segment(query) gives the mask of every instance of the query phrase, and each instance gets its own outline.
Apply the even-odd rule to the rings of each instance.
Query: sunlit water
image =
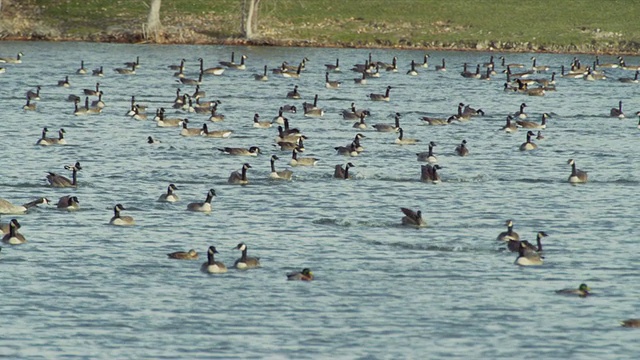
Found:
[[[10,358],[189,358],[417,358],[637,358],[637,332],[619,327],[619,320],[640,316],[638,279],[639,139],[635,111],[640,110],[640,85],[616,82],[618,77],[632,77],[634,72],[609,68],[609,80],[593,82],[556,77],[558,91],[539,97],[503,93],[504,74],[488,82],[460,77],[463,62],[474,64],[488,61],[490,53],[430,52],[430,66],[414,78],[405,74],[411,59],[422,62],[423,51],[374,50],[373,59],[389,62],[397,55],[400,72],[386,73],[364,86],[353,84],[358,75],[348,69],[367,60],[368,50],[257,47],[114,45],[108,43],[1,43],[0,56],[24,53],[23,64],[7,66],[0,78],[3,170],[0,174],[0,196],[20,205],[42,195],[54,201],[70,193],[80,198],[81,210],[70,214],[45,205],[18,217],[29,243],[18,246],[5,245],[0,254],[0,288],[2,292],[0,355]],[[277,130],[252,128],[253,113],[259,112],[264,120],[276,116],[280,105],[312,102],[316,93],[326,113],[322,119],[305,118],[301,112],[285,115],[308,136],[303,155],[321,159],[316,167],[295,168],[292,182],[269,181],[269,155],[278,154],[277,168],[286,168],[291,154],[272,147]],[[226,121],[212,124],[205,115],[181,113],[171,107],[178,83],[167,66],[186,58],[186,76],[197,78],[198,56],[210,68],[231,55],[247,54],[247,71],[227,70],[223,76],[205,76],[206,100],[219,99]],[[339,114],[353,103],[372,112],[366,123],[393,123],[392,113],[400,112],[405,136],[420,139],[418,146],[394,145],[395,134],[363,130],[365,151],[354,159],[336,155],[333,147],[348,145],[357,131]],[[152,112],[162,105],[170,116],[190,117],[192,126],[234,130],[229,139],[184,138],[178,128],[158,128],[152,120],[137,121],[125,116],[132,94]],[[495,240],[506,219],[513,219],[520,236],[533,242],[537,231],[547,231],[544,266],[523,268],[513,265],[516,256]],[[516,112],[523,101],[532,120],[539,121],[543,111],[553,114],[537,151],[519,152],[526,131],[509,134],[499,131],[508,113]],[[233,249],[240,241],[248,244],[250,255],[261,257],[262,268],[210,276],[199,272],[209,244],[221,251],[217,258],[230,267],[241,252]],[[66,96],[94,87],[99,80],[107,106],[99,116],[76,117]],[[453,115],[459,102],[482,108],[486,114],[467,123],[439,127],[425,126],[419,117]],[[415,153],[427,150],[428,141],[435,141],[442,184],[422,184]],[[67,175],[64,165],[82,162],[78,189],[51,189],[44,178],[48,170]],[[286,79],[270,73],[268,82],[254,81],[253,74],[278,67],[283,60],[296,65],[304,56],[310,59],[300,79]],[[421,209],[430,226],[421,230],[400,227],[401,207]],[[132,228],[108,226],[115,203],[122,203],[138,223]],[[67,146],[41,147],[34,145],[46,125],[54,137],[60,127],[66,129]],[[188,202],[202,201],[210,187],[217,192],[211,215],[185,211]],[[343,71],[329,76],[344,83],[338,91],[324,88],[325,63],[333,63],[339,57]],[[223,155],[216,148],[260,146],[264,154],[251,158]],[[569,157],[590,174],[588,184],[568,185]],[[577,286],[586,281],[595,295],[585,299],[556,295],[557,289]],[[569,66],[573,55],[538,54],[538,64],[548,64],[559,74],[561,65]],[[246,162],[251,164],[248,186],[227,185],[228,176]],[[312,283],[286,282],[286,272],[311,267],[317,277]],[[43,85],[37,112],[23,112],[25,91]],[[350,161],[355,165],[351,182],[332,178],[334,165]],[[194,248],[201,253],[199,261],[168,260],[165,253]],[[116,74],[113,70],[140,55],[141,66],[133,77]],[[155,201],[173,182],[182,201],[171,205]],[[82,59],[89,70],[104,65],[105,77],[74,75]],[[393,86],[390,103],[369,101],[368,93],[383,93],[387,85]],[[622,99],[627,120],[609,118],[609,110]],[[466,138],[471,156],[457,158],[453,149]],[[507,61],[531,65],[530,54],[507,54]],[[300,101],[284,98],[296,83],[303,97]],[[447,73],[433,71],[443,57],[447,59]],[[55,86],[69,74],[71,89]],[[149,134],[163,141],[160,145],[145,144]],[[583,64],[593,62],[593,56],[582,55]],[[627,57],[627,64],[640,63],[640,58]],[[181,86],[185,93],[193,93],[194,86]]]

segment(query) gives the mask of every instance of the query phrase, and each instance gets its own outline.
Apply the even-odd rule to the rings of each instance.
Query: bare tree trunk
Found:
[[[243,0],[243,7],[242,26],[245,38],[250,39],[254,37],[255,33],[257,33],[257,22],[258,16],[259,4],[261,0]]]
[[[147,20],[147,33],[146,35],[147,39],[153,38],[154,41],[158,42],[161,29],[160,15],[161,0],[152,0],[150,9]]]

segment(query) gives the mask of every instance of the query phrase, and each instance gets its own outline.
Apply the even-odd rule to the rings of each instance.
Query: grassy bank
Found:
[[[450,0],[352,0],[346,1],[324,0],[262,0],[258,27],[261,37],[258,43],[352,46],[391,46],[485,50],[489,48],[517,51],[558,51],[628,53],[638,53],[640,48],[640,27],[635,25],[635,14],[640,13],[640,2],[613,0],[596,2],[589,0],[548,0],[515,2],[508,0],[480,1]],[[10,37],[11,31],[6,24],[11,16],[23,19],[22,28],[14,32],[16,36],[63,40],[72,39],[84,39],[102,41],[139,40],[149,6],[141,0],[14,0],[3,11],[4,26],[0,26],[0,32],[5,38]],[[162,5],[161,20],[165,26],[166,42],[217,43],[239,38],[242,7],[242,0],[165,0]]]

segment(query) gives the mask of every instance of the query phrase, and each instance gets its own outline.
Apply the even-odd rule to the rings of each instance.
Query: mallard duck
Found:
[[[287,280],[296,280],[307,281],[311,281],[315,278],[312,272],[309,268],[305,268],[301,270],[303,271],[288,273],[287,276]]]
[[[175,202],[179,201],[179,197],[173,192],[178,189],[174,183],[168,185],[167,192],[159,196],[159,197],[157,201],[160,202]]]
[[[580,297],[586,297],[592,294],[590,293],[591,289],[584,283],[583,283],[576,289],[572,289],[570,288],[558,290],[556,292],[557,294],[570,295],[576,295]]]
[[[582,183],[586,183],[588,180],[588,173],[576,168],[575,160],[571,159],[570,158],[567,162],[570,166],[571,164],[572,169],[571,173],[568,179],[568,182],[573,184]]]
[[[120,213],[122,210],[126,210],[122,204],[116,204],[114,207],[114,215],[110,220],[109,224],[117,226],[128,226],[135,225],[135,220],[130,216],[121,216]]]
[[[255,257],[247,257],[247,247],[244,243],[240,243],[234,248],[242,251],[241,257],[235,261],[234,266],[238,269],[246,269],[259,267],[260,263],[259,258]]]
[[[227,268],[223,263],[219,261],[215,261],[214,256],[215,253],[219,253],[214,246],[210,246],[207,252],[207,261],[201,265],[201,271],[207,273],[227,273]]]
[[[407,208],[401,208],[401,210],[405,216],[401,219],[402,225],[420,228],[421,227],[426,227],[427,225],[426,221],[422,217],[422,212],[419,210],[415,211]]]
[[[187,210],[197,212],[211,212],[212,208],[211,204],[212,200],[216,195],[214,189],[210,189],[207,194],[206,198],[204,202],[197,202],[189,203],[187,206]]]
[[[198,259],[199,255],[194,249],[190,249],[190,250],[186,252],[184,251],[180,251],[169,253],[167,254],[168,258],[174,259],[185,260],[194,260]]]

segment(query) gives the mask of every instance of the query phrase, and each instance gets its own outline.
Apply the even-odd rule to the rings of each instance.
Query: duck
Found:
[[[258,113],[255,113],[253,119],[253,127],[258,128],[269,128],[273,126],[272,122],[268,121],[259,121],[260,116],[259,115]]]
[[[275,155],[272,155],[270,159],[271,171],[269,176],[271,179],[280,180],[291,180],[293,173],[291,170],[285,169],[287,170],[277,171],[275,169],[275,161],[280,159]]]
[[[636,328],[640,327],[640,319],[626,319],[628,320],[621,321],[621,326],[624,327]]]
[[[433,153],[433,148],[437,145],[432,140],[429,144],[428,151],[426,152],[417,153],[417,161],[425,161],[429,163],[433,164],[437,162],[437,158]]]
[[[339,58],[337,58],[335,64],[325,64],[326,71],[339,72],[341,71],[339,62]]]
[[[405,138],[404,135],[403,129],[399,126],[397,129],[398,134],[398,138],[396,138],[395,143],[399,145],[411,145],[415,144],[420,141],[418,139],[410,138]]]
[[[577,289],[568,288],[554,291],[558,294],[567,295],[576,295],[580,297],[586,297],[592,294],[590,293],[591,289],[585,283],[581,283]]]
[[[26,104],[21,108],[26,111],[35,111],[37,108],[37,104],[30,101],[32,100],[28,98],[26,100]]]
[[[546,129],[546,123],[547,119],[551,116],[547,113],[543,113],[542,116],[542,120],[540,124],[537,123],[532,121],[518,120],[516,122],[520,127],[532,129]]]
[[[416,65],[414,60],[411,61],[411,66],[410,70],[407,71],[407,75],[413,76],[417,76],[419,74],[416,69],[415,70]]]
[[[76,70],[76,74],[81,75],[86,75],[88,72],[86,68],[84,66],[84,62],[85,61],[81,60],[81,64],[80,68]]]
[[[247,257],[247,247],[245,243],[240,243],[234,248],[243,252],[242,253],[241,257],[235,261],[234,266],[238,269],[247,269],[259,267],[260,263],[259,258],[255,257]]]
[[[514,240],[519,241],[520,239],[519,235],[517,232],[513,231],[513,220],[509,219],[510,220],[506,220],[505,225],[507,226],[507,230],[503,232],[502,232],[497,236],[497,240],[499,241],[503,241],[507,242],[511,240]]]
[[[110,220],[109,224],[111,225],[118,226],[130,226],[135,225],[135,220],[130,216],[121,216],[120,213],[122,210],[126,210],[122,204],[116,204],[114,207],[114,215]]]
[[[222,67],[216,67],[208,68],[204,69],[203,60],[203,58],[198,58],[198,60],[200,64],[200,71],[204,74],[209,74],[219,76],[223,74],[226,68]]]
[[[259,81],[268,81],[267,69],[267,65],[264,65],[264,70],[262,74],[254,74],[254,80]]]
[[[351,179],[351,175],[349,174],[349,170],[351,167],[355,167],[355,165],[350,162],[348,162],[343,169],[340,164],[336,165],[335,165],[333,177],[337,179],[345,179],[343,180]]]
[[[148,136],[147,139],[147,143],[152,145],[156,145],[161,143],[161,141],[152,137],[153,136]]]
[[[179,201],[179,196],[174,193],[174,191],[178,190],[178,189],[175,184],[172,183],[168,185],[167,192],[160,195],[157,201],[160,202],[175,202]]]
[[[533,251],[525,251],[528,249],[520,242],[519,247],[518,256],[515,261],[514,264],[522,266],[538,266],[543,264],[543,260],[541,256],[537,252]]]
[[[222,130],[216,130],[210,131],[208,128],[207,124],[205,122],[202,127],[201,131],[201,135],[206,137],[215,138],[227,138],[231,136],[233,132],[234,131],[226,129]]]
[[[436,71],[445,72],[446,72],[446,65],[445,60],[443,57],[441,65],[436,65],[435,68]]]
[[[518,131],[518,126],[510,121],[514,119],[513,118],[511,115],[507,115],[507,123],[502,127],[500,129],[507,133],[513,133],[517,131]]]
[[[247,148],[230,147],[218,148],[219,151],[223,153],[228,155],[245,156],[256,156],[262,152],[258,146],[252,146],[247,149]]]
[[[390,91],[392,88],[391,86],[387,86],[385,94],[379,94],[373,93],[369,94],[369,98],[373,101],[390,101]]]
[[[528,151],[532,150],[537,149],[537,145],[531,141],[531,138],[536,135],[531,131],[528,131],[526,135],[526,141],[520,145],[519,150],[522,151]]]
[[[212,209],[211,204],[212,200],[216,195],[215,191],[214,189],[210,189],[207,194],[206,198],[204,202],[197,202],[189,203],[187,206],[187,210],[197,212],[211,212]]]
[[[341,82],[339,81],[333,81],[329,80],[329,72],[326,72],[325,75],[325,87],[328,89],[336,89],[340,88],[341,84]]]
[[[287,93],[286,97],[290,99],[299,99],[301,98],[301,94],[298,91],[298,85],[295,85],[293,90]]]
[[[72,196],[68,195],[70,196],[64,196],[60,197],[57,204],[57,208],[62,210],[66,210],[70,211],[79,209],[79,200],[76,196]]]
[[[314,280],[314,275],[312,271],[308,268],[305,268],[301,270],[303,271],[297,272],[287,273],[286,275],[288,280],[310,281]]]
[[[249,183],[247,176],[247,170],[252,167],[249,163],[244,163],[240,171],[235,171],[231,173],[229,177],[227,183],[232,184],[245,185]]]
[[[625,116],[622,109],[622,101],[619,101],[618,108],[611,108],[610,113],[610,117],[626,118],[625,117]]]
[[[168,258],[172,259],[185,260],[194,260],[198,259],[199,255],[195,250],[196,249],[191,249],[187,251],[180,251],[169,253],[167,254]]]
[[[21,226],[17,219],[13,218],[9,223],[9,232],[3,236],[2,241],[3,243],[11,245],[16,245],[23,244],[27,241],[25,237],[21,234],[16,231],[21,228]]]
[[[466,148],[467,141],[463,139],[460,145],[456,146],[455,151],[458,156],[467,156],[469,155],[469,151],[467,147]]]
[[[443,168],[439,164],[434,165],[428,164],[426,165],[421,165],[421,181],[429,183],[440,183],[441,179],[440,175],[437,171]]]
[[[182,128],[180,134],[182,136],[188,137],[201,135],[202,131],[201,129],[197,128],[188,128],[188,125],[189,121],[186,117],[182,122]]]
[[[41,204],[45,204],[46,205],[50,203],[48,199],[44,197],[39,198],[29,202],[22,205],[15,205],[10,202],[6,199],[0,198],[0,214],[24,214],[31,208],[33,208]]]
[[[227,269],[225,265],[221,262],[214,259],[214,254],[219,253],[214,246],[209,246],[207,253],[207,261],[201,265],[201,271],[207,273],[211,274],[220,273],[226,273]]]
[[[64,165],[64,169],[72,171],[72,181],[61,175],[56,174],[50,171],[46,177],[46,178],[49,183],[52,187],[77,187],[77,172],[82,169],[82,168],[79,162],[76,162],[73,166],[69,165]]]
[[[381,132],[397,132],[400,128],[400,124],[399,122],[401,115],[400,113],[395,113],[394,117],[395,123],[394,125],[386,124],[385,123],[372,125],[372,127],[376,129],[376,131]]]
[[[566,162],[570,165],[571,165],[572,169],[571,173],[568,179],[568,182],[573,184],[582,183],[586,183],[588,180],[588,173],[576,168],[576,164],[574,159],[570,159]]]
[[[314,166],[318,163],[319,159],[314,157],[298,157],[297,155],[299,151],[299,150],[298,146],[292,150],[292,158],[290,161],[290,165],[293,166]]]
[[[402,207],[401,210],[404,214],[401,220],[402,225],[407,226],[419,228],[428,226],[427,225],[426,221],[423,219],[421,210],[416,211],[406,208]]]

